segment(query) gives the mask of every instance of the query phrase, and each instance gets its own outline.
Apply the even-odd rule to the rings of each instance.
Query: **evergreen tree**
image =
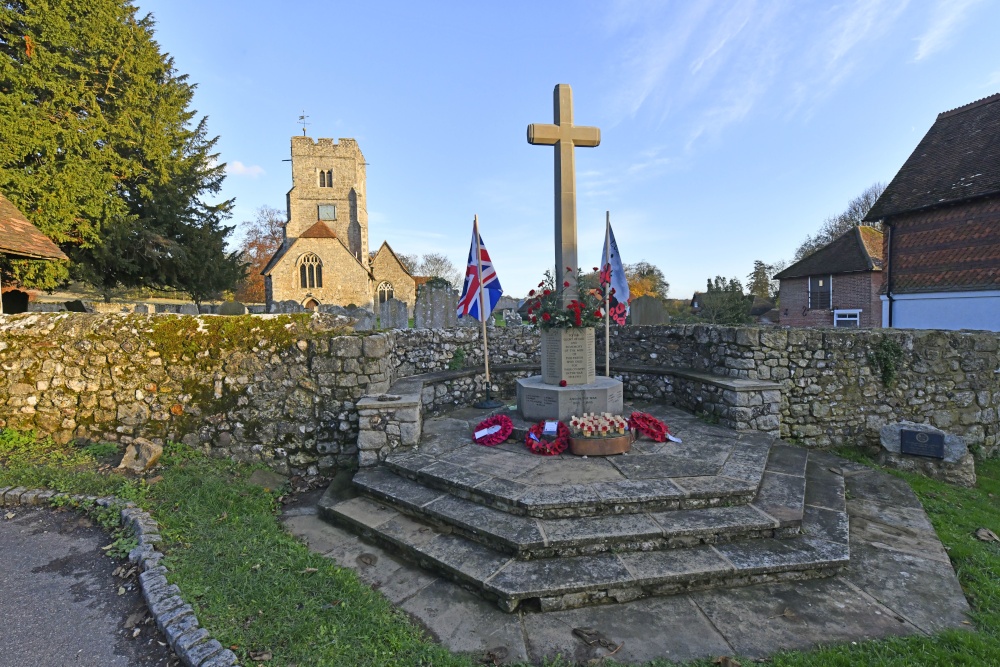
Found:
[[[750,321],[750,311],[752,304],[752,296],[748,298],[744,293],[741,282],[735,278],[727,280],[721,276],[716,276],[715,280],[708,279],[706,292],[700,296],[700,308],[698,312],[698,317],[711,323],[733,325],[744,324]]]
[[[184,287],[196,279],[182,274],[193,269],[183,258],[205,248],[187,249],[184,245],[197,239],[218,250],[197,271],[215,263],[229,264],[238,275],[239,259],[224,253],[224,240],[232,229],[221,224],[230,214],[232,201],[210,203],[205,199],[219,192],[225,171],[212,152],[217,139],[208,137],[205,118],[194,123],[195,112],[189,108],[194,88],[154,42],[152,16],[139,17],[130,0],[49,0],[42,2],[8,0],[0,5],[0,189],[45,233],[55,240],[74,261],[69,270],[98,286],[108,298],[112,289],[139,285]],[[56,263],[32,267],[11,263],[11,278],[28,286],[51,288],[67,277]]]

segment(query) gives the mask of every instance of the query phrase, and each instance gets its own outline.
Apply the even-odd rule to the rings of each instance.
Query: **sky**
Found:
[[[369,245],[376,249],[384,239],[400,254],[444,253],[461,270],[468,256],[473,216],[478,215],[482,235],[507,295],[524,296],[554,264],[553,148],[527,144],[526,125],[553,122],[552,90],[559,82],[572,85],[575,124],[600,127],[600,146],[576,149],[579,262],[586,271],[600,263],[607,210],[625,263],[647,261],[662,269],[672,298],[688,298],[714,275],[746,279],[756,261],[790,260],[799,244],[873,182],[889,182],[940,113],[1000,91],[1000,3],[990,0],[726,1],[561,0],[521,2],[242,0],[135,0],[141,12],[154,14],[157,41],[197,86],[193,106],[207,121],[228,174],[221,196],[237,200],[232,223],[250,220],[263,204],[283,210],[290,185],[290,136],[303,133],[297,118],[305,113],[309,137],[356,138],[368,164]]]

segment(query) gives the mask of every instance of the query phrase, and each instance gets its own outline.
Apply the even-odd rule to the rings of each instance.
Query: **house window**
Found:
[[[379,305],[394,297],[394,293],[393,286],[388,281],[384,281],[377,287],[378,299]]]
[[[849,327],[858,328],[860,325],[860,309],[838,309],[834,311],[834,327]]]
[[[336,220],[336,204],[320,204],[318,207],[318,220],[325,221],[332,221]]]
[[[322,262],[314,253],[308,253],[301,258],[299,264],[299,269],[300,287],[304,289],[313,288],[322,288]]]
[[[319,187],[323,188],[328,187],[333,187],[332,170],[319,170]]]
[[[809,279],[809,309],[814,310],[830,310],[832,301],[831,299],[832,287],[832,276],[826,275],[822,276],[811,276]]]

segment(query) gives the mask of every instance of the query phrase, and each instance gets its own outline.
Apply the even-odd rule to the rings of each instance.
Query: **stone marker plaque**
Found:
[[[547,384],[558,385],[564,379],[569,386],[593,383],[596,376],[595,365],[595,334],[593,328],[543,329],[541,336],[542,379]]]
[[[945,443],[943,434],[908,430],[900,430],[900,446],[902,454],[907,454],[941,459],[945,458]]]

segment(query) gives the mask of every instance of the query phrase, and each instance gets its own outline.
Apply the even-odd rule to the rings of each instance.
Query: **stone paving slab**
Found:
[[[683,443],[658,443],[641,439],[634,444],[632,453],[611,457],[578,457],[567,454],[542,458],[529,452],[519,440],[488,448],[472,443],[471,432],[484,413],[465,409],[425,421],[419,452],[390,455],[385,466],[424,485],[515,513],[554,518],[608,513],[606,499],[614,502],[612,513],[636,511],[640,505],[659,502],[662,510],[748,503],[760,482],[773,440],[752,434],[742,434],[701,422],[672,407],[650,406],[646,410],[667,422]]]

